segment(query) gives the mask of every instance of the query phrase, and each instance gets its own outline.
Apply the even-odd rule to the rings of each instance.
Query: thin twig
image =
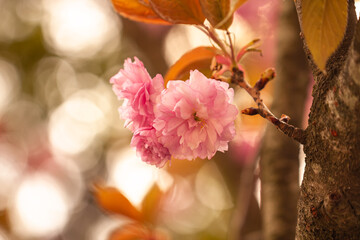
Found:
[[[235,67],[236,63],[234,49],[234,48],[231,37],[230,32],[227,30],[226,32],[228,37],[229,43],[231,53],[231,57],[232,63]]]
[[[204,25],[201,26],[205,29],[201,31],[203,31],[207,35],[215,42],[225,55],[226,56],[231,59],[231,55],[228,52],[225,45],[223,43],[218,36],[213,28],[210,28]]]
[[[292,125],[287,123],[287,122],[277,118],[267,107],[264,103],[260,96],[260,90],[254,87],[251,87],[248,82],[244,80],[244,76],[242,71],[235,67],[231,70],[233,71],[232,79],[232,83],[236,84],[245,90],[254,100],[258,107],[258,114],[264,118],[270,121],[272,124],[286,135],[297,141],[302,144],[305,144],[306,138],[305,131]]]

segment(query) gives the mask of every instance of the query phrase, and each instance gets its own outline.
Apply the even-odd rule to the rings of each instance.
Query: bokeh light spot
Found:
[[[54,148],[68,154],[77,154],[87,149],[91,144],[95,138],[106,126],[103,121],[104,119],[104,113],[97,104],[97,99],[95,94],[89,90],[82,90],[84,91],[79,91],[63,103],[51,116],[49,127],[50,140]]]
[[[20,149],[6,142],[0,142],[0,181],[1,185],[0,192],[0,211],[7,207],[7,205],[9,194],[15,188],[20,177],[25,167],[25,153]]]
[[[203,166],[197,174],[195,182],[195,188],[197,196],[201,203],[210,208],[216,210],[222,210],[227,209],[233,207],[233,202],[232,204],[231,196],[223,179],[221,175],[214,162],[208,162]]]
[[[118,189],[122,191],[127,198],[136,206],[140,206],[142,200],[148,191],[155,182],[157,178],[159,169],[153,166],[151,166],[143,162],[137,157],[134,149],[128,148],[126,150],[122,151],[115,155],[114,159],[110,160],[109,170],[110,174],[110,183],[113,183]]]
[[[15,97],[19,90],[19,80],[17,71],[15,67],[7,61],[0,59],[0,114],[4,111],[12,99]]]
[[[119,27],[117,22],[112,19],[112,14],[110,11],[106,11],[104,3],[94,0],[79,0],[75,1],[69,0],[59,0],[55,1],[49,0],[43,0],[46,14],[46,20],[43,21],[43,28],[45,33],[48,38],[47,43],[58,52],[70,56],[74,54],[83,57],[92,57],[104,46],[107,41],[113,39],[117,36]],[[114,40],[112,44],[116,45],[118,43]]]
[[[14,207],[11,220],[17,224],[13,224],[17,233],[20,235],[28,237],[48,237],[57,233],[60,232],[65,225],[68,219],[69,211],[68,205],[66,203],[66,197],[56,180],[47,174],[38,173],[36,174],[30,175],[24,178],[15,194]]]
[[[356,14],[357,14],[357,18],[359,18],[360,12],[360,1],[358,0],[355,2]]]

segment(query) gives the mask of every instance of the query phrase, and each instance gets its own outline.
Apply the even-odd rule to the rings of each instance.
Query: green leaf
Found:
[[[150,5],[159,16],[169,22],[176,24],[195,24],[200,25],[204,22],[205,18],[202,12],[199,0],[149,0]]]
[[[224,24],[220,25],[218,25],[228,14],[230,11],[230,0],[200,0],[200,5],[201,3],[202,10],[205,16],[211,24],[213,26],[220,29],[226,30],[232,23],[233,18],[231,14],[231,16]]]
[[[302,0],[302,28],[305,40],[315,62],[321,70],[325,70],[326,63],[329,58],[335,51],[341,42],[343,40],[347,24],[348,14],[348,5],[347,0]]]

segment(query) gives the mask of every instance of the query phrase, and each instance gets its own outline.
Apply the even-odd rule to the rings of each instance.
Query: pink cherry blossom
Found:
[[[152,165],[156,165],[158,168],[165,166],[166,162],[170,160],[171,156],[167,148],[162,145],[159,141],[157,131],[152,127],[144,127],[146,128],[141,128],[135,131],[131,142],[131,146],[135,147],[138,155],[141,157],[142,161]]]
[[[237,109],[232,103],[234,93],[227,83],[207,78],[199,71],[195,70],[190,73],[190,79],[186,81],[170,81],[167,86],[167,89],[162,92],[160,102],[157,106],[156,111],[156,118],[154,122],[154,126],[161,135],[160,140],[169,151],[174,158],[185,159],[191,160],[197,157],[210,159],[218,151],[224,151],[228,149],[228,143],[235,135],[235,130],[234,121],[238,113]]]
[[[154,107],[162,90],[164,89],[164,81],[161,75],[158,75],[152,79],[141,61],[135,57],[133,63],[129,57],[124,64],[124,69],[122,69],[114,76],[109,80],[113,85],[113,90],[120,100],[125,99],[119,110],[121,118],[125,119],[125,125],[134,131],[139,128],[149,126],[151,126],[154,119]]]

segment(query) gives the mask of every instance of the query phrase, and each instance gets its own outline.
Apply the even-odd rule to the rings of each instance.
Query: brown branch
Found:
[[[284,121],[285,117],[283,120],[277,118],[266,106],[261,98],[260,94],[260,90],[256,87],[251,87],[248,82],[244,80],[243,72],[235,66],[232,70],[233,73],[231,81],[245,90],[254,100],[258,107],[258,114],[264,118],[268,120],[278,129],[286,135],[304,145],[306,140],[306,135],[305,131],[290,124],[286,122],[287,120]]]

